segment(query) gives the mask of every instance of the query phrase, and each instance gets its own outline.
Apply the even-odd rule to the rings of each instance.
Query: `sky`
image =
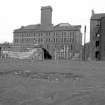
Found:
[[[24,26],[32,24],[36,24],[40,23],[41,13],[40,8],[41,10],[41,6],[48,6],[48,5],[52,6],[53,10],[52,15],[52,23],[55,25],[61,23],[69,23],[72,25],[80,25],[82,26],[81,31],[84,36],[84,28],[85,24],[87,26],[86,35],[86,42],[88,42],[90,37],[89,33],[90,27],[89,28],[91,14],[91,10],[94,9],[95,13],[105,13],[105,0],[0,0],[0,43],[7,42],[12,42],[13,40],[13,32],[14,30],[19,28],[22,26]]]

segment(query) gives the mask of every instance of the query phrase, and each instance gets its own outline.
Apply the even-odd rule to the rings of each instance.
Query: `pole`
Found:
[[[85,61],[86,60],[85,57],[85,45],[86,33],[86,26],[85,24],[84,33],[84,52],[83,56],[84,54],[83,60]]]
[[[55,51],[55,61],[56,59],[56,49]]]
[[[0,59],[1,57],[1,46],[0,48]]]
[[[66,53],[65,44],[64,47],[64,58],[66,58]]]

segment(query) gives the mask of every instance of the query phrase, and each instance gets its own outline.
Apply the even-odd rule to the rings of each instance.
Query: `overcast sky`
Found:
[[[105,13],[105,0],[0,0],[0,43],[3,42],[7,41],[12,42],[13,38],[13,30],[21,27],[27,25],[40,23],[40,18],[41,10],[40,12],[41,6],[45,6],[49,5],[52,6],[53,10],[52,19],[53,19],[52,21],[54,25],[61,23],[67,23],[67,22],[71,24],[72,25],[82,25],[82,34],[83,32],[84,25],[87,25],[87,41],[89,41],[89,27],[90,19],[89,21],[91,14],[91,10],[94,9],[95,13]]]

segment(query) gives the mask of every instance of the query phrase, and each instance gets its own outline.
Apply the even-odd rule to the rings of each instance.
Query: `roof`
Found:
[[[72,26],[68,23],[61,23],[55,26],[62,27],[68,27]]]
[[[41,26],[40,28],[40,24],[31,24],[33,25],[21,26],[21,28],[15,29],[14,32],[19,32],[32,30],[40,30]]]
[[[27,31],[31,30],[29,31],[33,30],[38,31],[48,31],[61,30],[77,30],[81,28],[81,25],[71,25],[68,23],[61,23],[54,26],[52,24],[49,28],[48,25],[46,28],[44,25],[44,27],[40,24],[35,24],[31,25],[23,26],[21,28],[14,30],[14,32],[18,32]]]
[[[21,26],[21,28],[15,29],[14,32],[20,32],[24,30],[25,31],[33,30],[38,31],[46,31],[53,30],[53,24],[48,27],[49,26],[43,26],[40,24],[31,24],[33,25]]]
[[[91,17],[91,19],[102,19],[100,18],[105,17],[105,13],[101,13],[97,14],[93,14]]]
[[[56,30],[74,30],[79,28],[80,30],[81,25],[71,25],[68,23],[59,23],[61,24],[57,24],[54,28]]]
[[[40,24],[35,24],[31,25],[23,26],[20,28],[27,29],[40,29]]]

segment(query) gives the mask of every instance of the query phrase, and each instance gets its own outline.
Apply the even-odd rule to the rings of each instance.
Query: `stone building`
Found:
[[[82,44],[82,40],[81,27],[80,25],[71,25],[68,23],[61,23],[54,26],[52,23],[52,10],[51,6],[46,6],[41,8],[41,24],[35,24],[31,25],[23,26],[21,28],[14,30],[14,36],[13,40],[14,46],[18,48],[21,47],[31,48],[35,46],[35,45],[39,45],[47,51],[48,51],[51,56],[52,59],[61,59],[59,58],[66,59],[71,59],[75,54],[79,54],[80,57],[81,48]],[[58,56],[62,56],[63,57],[58,57]],[[62,54],[63,52],[63,56]]]
[[[92,14],[90,22],[90,56],[92,60],[105,60],[105,13],[101,13],[97,14],[93,12],[95,11],[92,11]]]
[[[3,53],[1,52],[12,49],[13,45],[13,43],[5,42],[3,43],[1,43],[0,46],[0,58],[2,58]]]

